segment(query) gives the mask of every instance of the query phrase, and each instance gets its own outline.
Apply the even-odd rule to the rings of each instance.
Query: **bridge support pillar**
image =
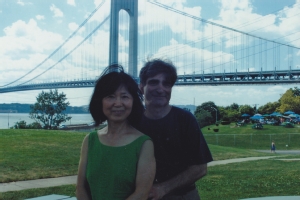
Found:
[[[129,54],[128,73],[133,76],[137,78],[137,61],[138,39],[138,0],[111,0],[111,9],[110,32],[110,41],[109,60],[109,64],[114,64],[118,63],[118,46],[119,42],[118,38],[119,34],[119,12],[122,8],[123,9],[128,13],[130,18],[129,29]]]

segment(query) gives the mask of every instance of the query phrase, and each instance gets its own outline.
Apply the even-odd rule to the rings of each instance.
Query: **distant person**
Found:
[[[275,143],[276,142],[272,141],[271,146],[271,153],[275,153],[276,147],[275,148]]]
[[[155,155],[157,165],[156,172],[155,181],[149,195],[149,199],[154,200],[160,199],[167,200],[175,200],[179,199],[196,200],[200,199],[198,192],[195,186],[195,182],[207,174],[207,163],[213,160],[209,149],[194,115],[187,111],[171,105],[169,103],[171,96],[172,88],[176,82],[177,76],[176,69],[171,62],[158,59],[147,61],[140,72],[140,86],[145,98],[145,105],[146,109],[142,118],[140,126],[140,130],[151,137],[154,143]]]
[[[135,128],[139,122],[144,111],[144,107],[142,103],[143,99],[142,93],[139,89],[137,84],[129,75],[124,72],[122,67],[118,65],[112,65],[105,70],[97,81],[89,106],[90,113],[94,119],[96,126],[107,120],[107,126],[100,130],[92,132],[85,137],[83,141],[79,166],[76,195],[78,200],[85,200],[89,199],[100,200],[146,200],[153,182],[155,173],[155,162],[153,144],[150,137],[143,134]]]

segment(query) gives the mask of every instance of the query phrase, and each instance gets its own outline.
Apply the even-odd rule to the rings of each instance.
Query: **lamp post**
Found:
[[[10,111],[8,111],[8,130],[9,128],[9,115]]]
[[[216,111],[216,125],[217,123],[217,109],[213,107],[210,107]]]

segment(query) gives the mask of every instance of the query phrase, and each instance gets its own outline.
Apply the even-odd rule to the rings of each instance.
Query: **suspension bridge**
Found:
[[[189,13],[155,1],[141,1],[135,0],[119,1],[113,0],[111,1],[102,1],[69,37],[46,57],[40,60],[38,64],[19,77],[12,79],[0,85],[0,93],[33,90],[60,88],[77,88],[92,87],[104,68],[111,63],[118,63],[124,66],[125,70],[138,81],[138,72],[148,58],[162,58],[171,60],[177,66],[178,78],[176,85],[222,85],[263,84],[292,84],[300,82],[300,49],[298,31],[285,36],[271,38],[262,28],[254,30],[246,29],[252,24],[264,19],[257,18],[255,22],[249,22],[236,27],[231,27],[201,18]]]

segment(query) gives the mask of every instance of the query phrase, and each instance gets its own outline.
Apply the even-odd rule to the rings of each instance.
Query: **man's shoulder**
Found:
[[[177,113],[181,115],[192,116],[193,118],[194,115],[189,111],[183,109],[176,106],[172,106],[172,110],[170,111],[175,112],[171,114]]]

